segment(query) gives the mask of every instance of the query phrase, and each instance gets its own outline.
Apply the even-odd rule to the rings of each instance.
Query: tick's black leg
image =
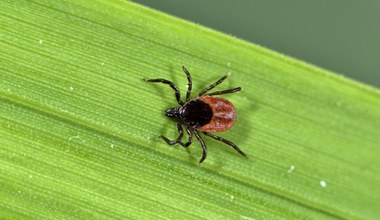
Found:
[[[239,87],[235,88],[226,90],[217,91],[212,93],[210,93],[204,95],[210,96],[217,95],[228,94],[237,92],[241,91],[241,87]]]
[[[188,71],[185,67],[186,66],[182,66],[182,68],[187,77],[188,84],[187,86],[186,101],[189,101],[191,93],[192,87],[192,79],[190,73]]]
[[[189,128],[190,127],[185,126],[186,131],[188,135],[188,141],[187,143],[179,142],[179,144],[180,144],[184,147],[189,147],[187,146],[191,145],[193,136],[191,135],[193,135]]]
[[[207,155],[207,148],[205,143],[199,134],[196,130],[192,130],[194,131],[194,134],[201,144],[203,152],[202,157],[199,162],[199,164],[203,162],[206,159]]]
[[[178,143],[180,143],[182,146],[181,142],[182,143],[181,141],[183,136],[183,132],[182,127],[180,122],[178,122],[177,125],[177,127],[179,134],[178,138],[175,140],[170,140],[166,137],[162,135],[160,135],[160,139],[161,137],[166,143],[170,145],[174,145]]]
[[[224,76],[214,83],[210,85],[204,89],[200,92],[198,93],[197,97],[201,96],[210,90],[214,88],[218,85],[222,83],[227,77],[227,75]]]
[[[212,133],[202,132],[206,135],[213,138],[226,144],[232,147],[238,152],[242,155],[246,157],[248,156],[244,153],[244,152],[239,149],[239,147],[232,142],[225,139],[221,137],[211,134]]]
[[[150,79],[145,81],[150,82],[157,82],[167,84],[175,91],[175,95],[177,102],[181,105],[183,105],[183,103],[180,99],[180,92],[176,85],[172,82],[165,79],[159,78],[157,79]]]

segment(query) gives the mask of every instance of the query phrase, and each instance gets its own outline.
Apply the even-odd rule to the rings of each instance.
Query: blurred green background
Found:
[[[373,0],[359,1],[350,0],[332,1],[325,0],[317,1],[305,1],[301,0],[285,1],[266,1],[252,0],[248,1],[214,0],[203,1],[199,0],[186,1],[182,0],[176,1],[136,0],[135,2],[200,24],[260,45],[335,72],[364,83],[380,88],[380,75],[379,71],[380,55],[380,1]]]

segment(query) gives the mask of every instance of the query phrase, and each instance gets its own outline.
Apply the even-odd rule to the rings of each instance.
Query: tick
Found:
[[[200,135],[202,133],[218,141],[220,141],[230,146],[240,154],[246,157],[245,153],[239,149],[237,145],[230,141],[210,133],[217,132],[221,132],[230,129],[234,124],[236,120],[236,112],[235,108],[229,100],[214,96],[233,93],[241,91],[241,87],[208,93],[213,89],[224,81],[228,77],[226,75],[204,89],[200,91],[194,99],[190,99],[192,88],[192,79],[190,74],[186,68],[182,66],[183,71],[186,75],[188,83],[187,86],[186,98],[182,102],[179,88],[172,82],[162,78],[152,79],[146,80],[147,82],[168,84],[174,91],[176,100],[178,102],[179,106],[167,109],[164,114],[170,118],[175,119],[177,122],[178,137],[174,140],[170,140],[166,137],[162,135],[160,136],[167,144],[172,145],[179,144],[184,147],[191,146],[194,134],[202,146],[202,157],[198,163],[202,163],[207,157],[207,147],[204,141]],[[183,134],[183,127],[184,127],[188,136],[188,140],[186,143],[182,142]]]

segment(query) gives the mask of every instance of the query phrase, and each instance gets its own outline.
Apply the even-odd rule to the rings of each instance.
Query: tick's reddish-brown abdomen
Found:
[[[236,112],[234,107],[232,103],[225,99],[217,97],[207,96],[202,96],[204,97],[199,97],[199,99],[208,104],[211,108],[213,112],[213,115],[211,121],[207,124],[199,128],[196,129],[203,132],[219,132],[227,130],[233,126],[235,122],[236,118]]]

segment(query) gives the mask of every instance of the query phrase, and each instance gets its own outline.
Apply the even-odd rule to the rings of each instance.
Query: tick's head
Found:
[[[165,110],[165,115],[170,118],[172,118],[179,119],[180,117],[179,111],[179,107],[173,107],[175,108],[170,108]]]

